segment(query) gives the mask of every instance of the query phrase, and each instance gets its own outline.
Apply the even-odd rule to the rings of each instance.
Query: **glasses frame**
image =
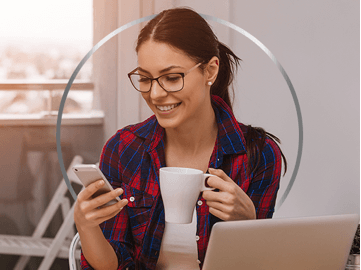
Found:
[[[170,73],[164,74],[156,78],[151,78],[147,76],[136,73],[136,72],[138,69],[138,67],[136,68],[132,71],[128,73],[128,78],[129,78],[131,83],[135,89],[139,92],[144,93],[149,93],[152,87],[153,81],[157,81],[160,87],[164,90],[169,93],[172,93],[181,91],[184,87],[184,77],[192,71],[194,70],[202,64],[202,62],[200,62],[185,72],[175,73]],[[173,74],[176,74],[181,75],[183,81],[182,88],[178,90],[174,91],[171,91],[167,90],[160,84],[159,79],[160,78],[164,76],[171,75]],[[148,91],[141,91],[136,88],[131,79],[131,75],[132,75],[135,74],[143,76],[151,80],[150,87]]]

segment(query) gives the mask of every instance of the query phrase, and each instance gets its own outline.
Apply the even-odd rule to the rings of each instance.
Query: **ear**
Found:
[[[207,82],[212,82],[212,84],[214,83],[217,77],[219,70],[219,65],[220,63],[218,57],[215,56],[211,58],[211,59],[208,63],[206,68],[207,74]]]

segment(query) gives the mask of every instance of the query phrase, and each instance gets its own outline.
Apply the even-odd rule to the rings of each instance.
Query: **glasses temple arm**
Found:
[[[202,64],[202,63],[203,62],[199,63],[186,72],[185,71],[184,76],[186,75],[198,67]]]

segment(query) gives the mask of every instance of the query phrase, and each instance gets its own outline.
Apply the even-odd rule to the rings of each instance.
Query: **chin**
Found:
[[[178,128],[184,125],[186,121],[186,117],[185,119],[184,115],[176,115],[172,117],[166,117],[155,114],[155,115],[160,126],[166,129],[173,129]]]
[[[157,116],[157,118],[159,125],[165,129],[173,128],[177,128],[179,126],[179,122],[174,119],[166,119],[158,118]]]

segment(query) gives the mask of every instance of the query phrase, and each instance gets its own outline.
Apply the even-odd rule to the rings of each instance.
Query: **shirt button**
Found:
[[[131,202],[134,202],[135,198],[133,196],[129,198],[130,203]]]
[[[198,262],[196,263],[201,264],[201,261],[199,260],[196,261]]]
[[[197,242],[200,238],[197,234],[196,236],[196,240]]]
[[[203,203],[200,199],[197,203],[200,207]]]

